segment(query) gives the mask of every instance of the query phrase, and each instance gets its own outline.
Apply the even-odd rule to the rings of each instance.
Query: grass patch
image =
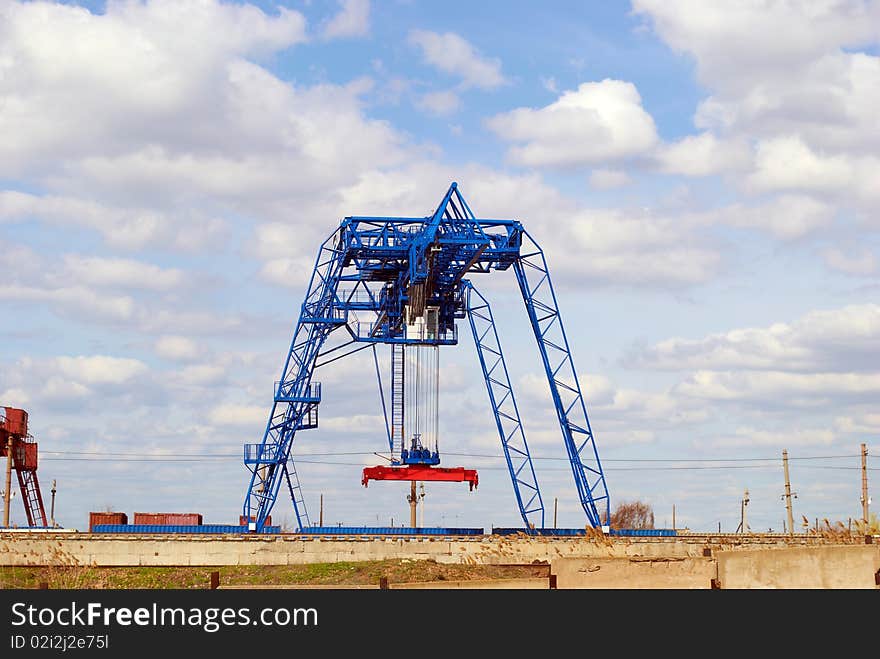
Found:
[[[210,572],[220,571],[220,585],[376,585],[381,577],[386,577],[390,583],[402,583],[449,580],[491,579],[546,576],[546,566],[514,566],[443,564],[430,560],[401,560],[319,563],[279,566],[162,567],[94,567],[73,565],[42,567],[0,567],[0,589],[25,589],[38,588],[40,583],[48,583],[49,589],[205,589],[209,587]]]

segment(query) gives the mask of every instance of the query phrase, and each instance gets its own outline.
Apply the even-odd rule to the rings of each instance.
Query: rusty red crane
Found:
[[[15,471],[18,479],[27,520],[28,527],[49,527],[37,477],[38,444],[28,432],[28,414],[25,410],[11,407],[0,407],[0,457],[6,457],[5,500],[3,526],[9,527],[11,492],[11,472]]]

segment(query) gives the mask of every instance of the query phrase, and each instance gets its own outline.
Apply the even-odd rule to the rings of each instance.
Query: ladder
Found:
[[[17,469],[17,474],[21,491],[23,496],[23,501],[29,527],[48,527],[48,524],[35,470],[29,470]]]
[[[400,455],[404,447],[404,412],[405,362],[405,345],[401,343],[392,343],[392,381],[391,385],[392,409],[391,434],[393,451]]]

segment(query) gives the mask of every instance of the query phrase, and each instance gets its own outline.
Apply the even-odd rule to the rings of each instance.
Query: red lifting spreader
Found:
[[[385,466],[365,467],[363,471],[362,485],[367,486],[370,479],[377,480],[468,482],[472,491],[478,484],[478,475],[476,470],[461,467],[447,468],[435,467],[427,465],[408,465],[404,466],[392,467]]]

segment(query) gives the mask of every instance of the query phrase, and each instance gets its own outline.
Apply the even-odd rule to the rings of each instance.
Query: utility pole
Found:
[[[863,513],[863,518],[865,525],[865,532],[868,533],[869,523],[869,503],[868,492],[867,469],[867,444],[861,443],[861,465],[862,491],[861,498]],[[9,477],[7,474],[7,490],[8,488]]]
[[[420,527],[424,528],[425,502],[425,493],[424,482],[421,482],[419,486],[419,496],[421,505],[420,512]]]
[[[321,492],[320,496],[319,515],[319,526],[323,526],[323,495]]]
[[[554,509],[553,524],[553,528],[556,529],[557,527],[557,519],[558,501],[558,497],[554,497]]]
[[[672,507],[672,529],[675,530],[676,528],[675,508],[675,504],[673,504]]]
[[[55,505],[56,485],[56,481],[54,478],[52,482],[51,497],[50,522],[50,526],[55,529],[55,522],[54,513]]]
[[[3,527],[9,527],[11,495],[11,476],[13,461],[13,436],[10,434],[7,440],[7,445],[6,449],[7,461],[5,475],[5,489],[4,506]]]
[[[782,453],[783,459],[785,486],[785,492],[784,496],[786,504],[788,532],[790,536],[793,535],[794,524],[793,523],[792,498],[790,483],[788,463],[788,457],[787,450],[783,449]]]
[[[408,495],[407,500],[410,505],[410,528],[417,528],[417,505],[418,501],[416,491],[416,481],[411,481],[410,495]]]
[[[745,490],[743,498],[741,502],[741,521],[740,528],[742,533],[747,533],[748,531],[746,508],[749,502],[749,495],[748,490]]]

